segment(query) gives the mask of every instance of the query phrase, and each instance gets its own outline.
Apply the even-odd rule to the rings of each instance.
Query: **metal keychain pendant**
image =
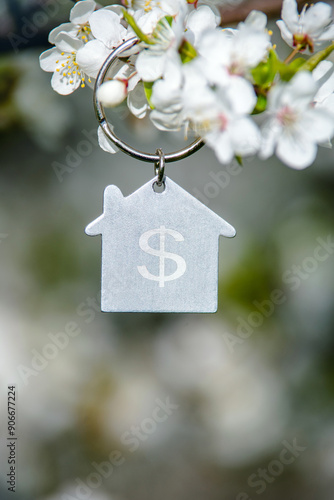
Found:
[[[87,226],[86,233],[91,236],[102,234],[102,277],[101,308],[105,312],[215,312],[217,308],[218,262],[218,244],[220,235],[231,237],[235,236],[235,229],[229,224],[170,179],[164,178],[164,191],[158,193],[155,188],[159,180],[152,179],[128,197],[124,197],[119,189],[112,185],[107,187],[104,193],[104,207],[103,214]]]
[[[125,198],[117,186],[110,185],[104,191],[103,214],[86,227],[86,234],[93,236],[102,234],[102,272],[101,309],[105,312],[189,312],[208,313],[217,311],[219,236],[233,237],[236,233],[233,227],[170,179],[165,176],[165,162],[172,162],[186,157],[195,152],[205,144],[200,137],[182,150],[164,155],[161,149],[157,149],[155,154],[147,153],[134,149],[115,135],[107,120],[102,106],[97,97],[97,90],[103,82],[112,63],[125,51],[132,48],[138,40],[134,38],[123,43],[111,53],[103,65],[97,78],[94,91],[94,104],[97,118],[103,131],[108,138],[125,153],[139,160],[154,163],[156,177]]]

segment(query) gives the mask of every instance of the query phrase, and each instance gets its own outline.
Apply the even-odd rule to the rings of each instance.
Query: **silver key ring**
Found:
[[[149,153],[143,152],[132,147],[118,137],[111,129],[108,122],[102,105],[97,98],[97,92],[104,80],[109,69],[113,63],[124,51],[128,50],[138,43],[138,39],[134,37],[120,44],[116,49],[112,51],[103,64],[96,79],[94,90],[94,107],[99,124],[107,138],[112,141],[115,145],[125,153],[141,161],[159,163],[162,157],[157,153]],[[195,141],[181,150],[164,155],[164,160],[166,163],[176,161],[185,158],[199,150],[205,144],[202,138],[197,138]]]

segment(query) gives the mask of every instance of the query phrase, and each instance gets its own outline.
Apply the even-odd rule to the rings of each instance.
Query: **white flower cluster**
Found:
[[[319,2],[298,13],[296,0],[283,0],[282,19],[277,23],[283,38],[292,49],[290,56],[282,62],[271,42],[271,33],[267,28],[267,19],[264,13],[255,10],[235,29],[224,29],[219,26],[222,21],[213,0],[126,0],[126,7],[115,5],[102,8],[93,0],[79,0],[72,9],[69,22],[61,25],[50,33],[49,41],[56,46],[40,55],[40,64],[43,70],[53,72],[52,86],[59,94],[69,94],[81,86],[92,85],[103,62],[113,49],[127,39],[137,36],[139,41],[134,50],[118,60],[109,79],[100,87],[98,97],[105,106],[115,106],[127,99],[127,106],[136,117],[143,118],[148,112],[155,126],[162,130],[191,130],[203,138],[222,163],[256,154],[264,159],[275,154],[288,166],[298,169],[306,168],[315,160],[318,144],[329,144],[334,132],[334,64],[326,59],[333,50],[334,27],[330,5]],[[106,151],[115,152],[116,148],[99,131],[100,146]],[[229,0],[224,3],[239,3]]]

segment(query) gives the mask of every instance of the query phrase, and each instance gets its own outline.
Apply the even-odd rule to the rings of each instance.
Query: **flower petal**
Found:
[[[61,52],[65,52],[69,53],[78,51],[84,44],[82,41],[72,36],[65,32],[60,32],[55,38],[55,42],[56,46]]]
[[[77,30],[73,24],[71,23],[63,23],[57,27],[52,30],[49,34],[48,40],[50,44],[55,44],[55,40],[57,35],[62,32],[64,32],[68,33],[74,37],[75,37]]]
[[[70,15],[70,21],[74,24],[79,25],[83,25],[87,23],[91,14],[93,13],[96,7],[96,2],[92,0],[87,0],[83,1],[79,1],[71,10]]]
[[[281,15],[282,19],[292,34],[298,31],[299,23],[299,15],[296,0],[283,0],[283,3]]]
[[[186,29],[190,31],[192,35],[192,43],[196,46],[202,34],[206,30],[214,30],[217,26],[217,20],[215,14],[209,6],[201,6],[190,13],[187,19],[186,24]]]
[[[229,135],[226,131],[220,132],[222,131],[215,131],[211,132],[204,137],[206,144],[210,146],[214,150],[218,160],[222,163],[226,164],[232,161],[234,154]]]
[[[245,24],[255,30],[263,32],[266,28],[267,24],[267,16],[263,12],[255,10],[252,10],[248,16],[247,17],[244,23]]]
[[[318,85],[319,89],[314,99],[315,102],[321,102],[334,92],[334,66],[332,62],[324,60],[320,62],[318,66],[313,70],[312,74]]]
[[[45,51],[40,55],[39,60],[40,65],[41,69],[47,72],[53,72],[56,70],[57,62],[61,56],[59,50],[55,47]]]
[[[289,30],[287,26],[284,21],[280,20],[276,22],[276,23],[280,30],[283,40],[291,47],[293,47],[293,35]]]
[[[110,53],[110,51],[103,43],[98,40],[91,40],[84,45],[77,53],[76,60],[82,70],[89,76],[95,78],[97,75],[103,63]]]
[[[106,152],[113,154],[117,153],[119,151],[117,147],[113,144],[113,142],[108,139],[105,135],[102,128],[98,126],[98,132],[97,130],[99,146]],[[108,125],[112,128],[113,128],[110,124]]]
[[[229,131],[234,152],[238,155],[243,156],[248,156],[253,155],[259,150],[261,143],[261,136],[260,131],[257,126],[252,120],[251,118],[247,118],[245,117],[232,121],[229,128]]]
[[[144,10],[139,10],[134,12],[134,17],[138,25],[142,31],[146,34],[151,34],[156,27],[158,22],[164,17],[164,13],[161,9],[153,7],[152,10],[146,13]],[[134,36],[134,33],[131,27],[128,27],[128,31],[131,36]]]
[[[303,17],[303,23],[304,29],[306,33],[311,35],[319,31],[323,31],[330,23],[332,9],[331,6],[323,2],[319,2],[314,5],[310,6],[306,11]]]
[[[280,123],[275,119],[268,119],[264,124],[262,128],[262,140],[259,157],[263,159],[266,159],[273,155],[275,150],[276,144],[282,132],[282,127]]]
[[[79,79],[77,75],[74,76],[72,80],[67,77],[63,77],[61,73],[59,72],[54,72],[53,76],[51,80],[51,85],[54,90],[58,93],[62,95],[68,95],[74,92],[79,86],[81,82],[80,77]],[[70,81],[74,82],[70,84]]]
[[[279,137],[276,150],[276,154],[278,158],[291,168],[298,169],[304,169],[312,164],[316,157],[317,151],[317,147],[315,143],[299,136],[293,135],[287,132],[285,132]]]
[[[323,101],[319,104],[316,105],[316,109],[323,109],[328,113],[332,113],[330,114],[334,115],[334,93],[333,93],[330,95]]]
[[[285,90],[282,95],[281,102],[282,106],[286,105],[290,106],[294,109],[301,110],[305,109],[313,100],[316,93],[317,89],[316,83],[311,73],[304,71],[300,71],[295,75],[289,83],[285,86]]]
[[[126,30],[121,24],[121,20],[119,16],[113,11],[108,9],[100,9],[92,14],[89,20],[92,33],[94,37],[102,42],[109,48],[113,48],[117,46],[122,42],[126,35]]]
[[[154,109],[150,114],[150,119],[155,126],[160,130],[165,131],[179,131],[183,124],[180,113],[164,113]]]
[[[139,55],[136,62],[136,68],[140,77],[141,77],[143,81],[151,82],[155,81],[162,76],[164,69],[166,58],[166,53],[161,54],[155,54],[150,50],[143,50]]]
[[[333,24],[330,26],[320,34],[318,35],[317,40],[317,41],[321,42],[332,41],[334,38],[334,26]]]
[[[230,100],[234,111],[237,114],[250,114],[253,110],[257,102],[257,98],[252,84],[243,78],[236,76],[232,76],[230,79],[230,83],[225,90],[226,94]]]
[[[127,104],[130,111],[133,115],[140,119],[145,117],[149,108],[144,90],[143,84],[139,82],[133,90],[129,92],[127,100]]]
[[[311,108],[303,114],[303,127],[305,130],[307,136],[309,136],[309,140],[317,143],[328,140],[328,139],[333,137],[334,133],[334,120],[333,116],[324,109],[316,108]]]

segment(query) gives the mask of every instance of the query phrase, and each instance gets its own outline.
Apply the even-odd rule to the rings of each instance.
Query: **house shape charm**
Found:
[[[101,308],[104,312],[217,312],[219,236],[233,237],[236,233],[233,227],[170,179],[165,177],[164,192],[157,192],[154,188],[156,179],[152,179],[128,197],[124,197],[119,188],[113,185],[108,186],[104,192],[104,207],[103,214],[88,225],[85,231],[87,235],[94,236],[102,233],[102,275]]]

